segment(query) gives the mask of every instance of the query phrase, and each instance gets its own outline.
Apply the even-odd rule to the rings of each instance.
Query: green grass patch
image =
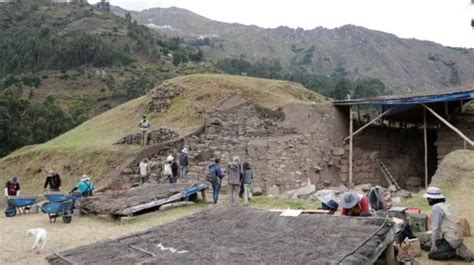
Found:
[[[265,209],[304,209],[317,209],[322,205],[319,203],[311,200],[295,199],[290,199],[278,198],[266,196],[257,196],[252,198],[251,203],[253,207]]]

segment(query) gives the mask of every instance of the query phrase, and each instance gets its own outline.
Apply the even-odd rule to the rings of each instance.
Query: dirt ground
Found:
[[[162,224],[171,222],[181,217],[189,215],[209,206],[202,203],[190,206],[152,213],[143,215],[127,224],[122,224],[92,217],[86,217],[74,216],[71,224],[64,224],[60,218],[53,224],[49,223],[47,215],[41,213],[37,214],[33,214],[19,215],[12,218],[7,218],[2,214],[0,218],[0,264],[47,264],[45,257],[53,251],[58,251],[72,248],[98,241],[121,236],[140,231]],[[45,228],[48,232],[48,239],[45,249],[40,255],[31,250],[35,238],[26,236],[26,230],[33,228],[40,228]]]

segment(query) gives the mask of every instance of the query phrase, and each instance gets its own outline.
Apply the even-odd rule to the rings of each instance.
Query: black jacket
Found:
[[[48,176],[46,179],[46,183],[45,181],[44,188],[46,189],[49,183],[50,189],[54,189],[57,190],[60,188],[61,184],[61,180],[59,174],[56,173],[51,176]]]

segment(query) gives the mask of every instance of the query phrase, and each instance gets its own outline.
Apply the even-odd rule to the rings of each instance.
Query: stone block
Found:
[[[268,196],[273,197],[278,197],[280,194],[280,190],[278,186],[274,185],[272,187],[268,189],[267,194]]]
[[[261,187],[256,186],[252,188],[252,192],[253,196],[261,196],[263,193],[263,191]]]
[[[344,155],[345,151],[346,150],[342,147],[334,147],[332,150],[333,155],[340,156]]]

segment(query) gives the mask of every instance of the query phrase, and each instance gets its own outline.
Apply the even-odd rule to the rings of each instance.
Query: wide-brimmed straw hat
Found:
[[[332,200],[330,200],[326,202],[323,202],[323,204],[326,208],[336,210],[338,209],[339,205],[336,201]]]
[[[353,208],[359,203],[360,199],[359,195],[355,192],[345,192],[343,195],[343,197],[341,203],[341,207],[345,209],[349,209]]]
[[[424,199],[425,198],[438,199],[443,199],[445,198],[441,191],[441,189],[436,187],[428,187],[427,191],[423,194]]]

